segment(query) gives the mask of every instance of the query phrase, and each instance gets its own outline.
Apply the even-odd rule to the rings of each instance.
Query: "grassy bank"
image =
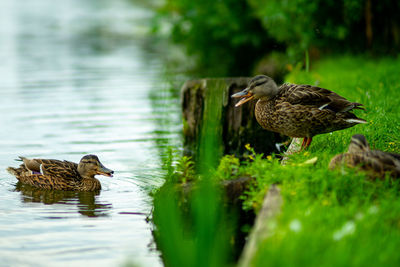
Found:
[[[284,200],[282,212],[272,224],[273,231],[269,237],[261,242],[252,261],[252,266],[339,266],[355,266],[398,265],[400,261],[398,250],[400,246],[400,184],[396,181],[386,180],[370,181],[364,174],[348,169],[328,171],[328,163],[333,156],[346,150],[352,134],[361,133],[366,136],[372,148],[400,153],[400,98],[400,85],[397,81],[400,73],[400,60],[386,59],[375,61],[354,57],[342,57],[323,60],[312,66],[312,71],[293,70],[287,78],[287,82],[312,84],[330,89],[351,100],[365,104],[366,111],[357,111],[358,116],[367,120],[368,124],[360,125],[342,131],[316,136],[308,150],[291,156],[287,166],[282,166],[277,156],[255,154],[253,149],[247,144],[248,153],[247,160],[242,162],[230,155],[224,157],[217,168],[213,170],[218,161],[217,127],[219,117],[210,115],[202,131],[200,150],[200,174],[196,174],[191,160],[174,153],[165,161],[166,183],[154,196],[154,218],[156,240],[166,266],[225,266],[234,264],[237,257],[238,241],[234,233],[244,228],[238,221],[238,213],[231,213],[222,200],[220,191],[214,186],[218,180],[235,178],[245,175],[253,176],[256,181],[244,196],[244,209],[259,211],[265,192],[271,184],[279,184]],[[180,192],[180,185],[198,179],[202,181],[192,195],[184,198]],[[210,95],[207,100],[206,114],[218,114],[220,96]],[[304,164],[311,159],[317,160],[314,164]]]
[[[288,166],[281,166],[278,160],[271,157],[264,159],[256,155],[246,164],[239,167],[240,172],[255,176],[258,182],[247,195],[246,208],[259,208],[263,194],[271,183],[277,183],[281,185],[284,201],[282,213],[276,220],[272,235],[260,245],[253,261],[254,266],[297,266],[301,265],[312,266],[332,266],[345,265],[359,266],[398,265],[400,261],[398,250],[400,243],[400,215],[399,182],[390,180],[378,181],[368,180],[364,174],[352,170],[328,171],[328,163],[333,156],[346,150],[352,135],[359,132],[365,135],[372,148],[400,153],[400,84],[398,80],[400,72],[400,60],[386,59],[375,61],[350,57],[323,60],[317,63],[311,72],[293,71],[287,78],[287,82],[312,84],[330,89],[351,100],[365,104],[366,111],[359,111],[356,115],[367,120],[368,124],[356,126],[347,130],[316,136],[309,150],[292,156]],[[302,163],[317,156],[316,164],[307,165]]]

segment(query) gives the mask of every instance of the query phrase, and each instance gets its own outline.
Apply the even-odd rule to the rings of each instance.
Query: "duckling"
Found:
[[[356,167],[367,173],[371,178],[384,178],[387,172],[393,178],[400,177],[400,155],[395,153],[385,152],[378,150],[371,150],[369,145],[364,135],[358,134],[352,136],[347,153],[337,155],[332,158],[329,164],[329,169],[334,169],[341,165],[345,165],[352,168]]]
[[[8,167],[7,170],[10,174],[14,175],[21,183],[30,185],[38,188],[47,189],[81,191],[96,191],[101,189],[100,181],[93,177],[97,174],[112,177],[114,172],[106,167],[101,163],[96,155],[86,155],[80,160],[79,164],[65,160],[63,161],[52,159],[29,159],[25,157],[19,157],[19,160],[23,162],[18,168]]]
[[[258,122],[264,129],[271,131],[276,132],[292,137],[297,137],[304,138],[301,147],[303,149],[307,148],[311,143],[313,136],[348,128],[361,123],[367,123],[364,119],[359,118],[351,112],[354,109],[364,109],[362,104],[350,101],[332,91],[319,87],[308,85],[301,85],[286,83],[278,87],[272,78],[264,75],[258,75],[251,79],[247,88],[242,91],[232,95],[233,98],[241,98],[239,102],[235,105],[237,107],[253,99],[258,100],[255,109],[255,115]]]

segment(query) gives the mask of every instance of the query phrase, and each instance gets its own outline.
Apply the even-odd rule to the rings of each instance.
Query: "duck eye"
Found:
[[[256,87],[257,87],[267,82],[263,81],[258,81],[260,82],[255,83],[253,87],[253,88]]]

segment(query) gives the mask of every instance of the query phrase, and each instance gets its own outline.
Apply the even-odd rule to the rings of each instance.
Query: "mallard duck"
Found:
[[[19,160],[24,162],[17,168],[9,167],[7,168],[8,172],[15,176],[21,183],[31,185],[38,188],[47,189],[63,190],[84,191],[96,191],[101,189],[100,181],[93,177],[97,174],[112,177],[113,171],[103,166],[96,155],[86,155],[80,160],[79,164],[73,162],[50,159],[30,159],[23,157],[19,157]]]
[[[272,78],[264,75],[258,75],[251,79],[247,88],[242,91],[232,95],[233,98],[242,98],[235,106],[237,107],[253,99],[257,99],[255,110],[256,119],[263,128],[270,131],[277,132],[292,137],[299,137],[304,138],[301,147],[304,149],[308,147],[312,140],[313,136],[320,134],[348,128],[361,123],[367,123],[364,119],[359,118],[349,111],[356,109],[363,109],[362,104],[349,101],[343,97],[327,89],[309,85],[301,85],[286,83],[278,87]]]
[[[367,172],[370,177],[384,178],[387,172],[393,178],[400,177],[400,155],[395,153],[385,152],[378,150],[371,150],[365,136],[360,134],[352,135],[351,141],[349,145],[348,152],[334,156],[331,160],[329,166],[330,169],[334,169],[341,165],[345,165],[352,168],[356,167],[362,170]]]

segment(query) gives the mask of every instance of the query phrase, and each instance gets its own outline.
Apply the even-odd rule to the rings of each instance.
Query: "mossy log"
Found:
[[[259,245],[273,233],[273,222],[280,213],[283,202],[279,187],[274,184],[272,184],[264,198],[263,204],[261,209],[255,220],[255,222],[251,232],[245,245],[241,256],[238,263],[238,266],[241,267],[251,266],[251,262],[258,249]]]
[[[241,256],[240,257],[238,265],[240,267],[250,266],[253,258],[257,251],[259,244],[269,237],[271,235],[272,229],[270,229],[271,221],[275,219],[277,215],[281,213],[282,203],[283,205],[283,200],[279,186],[275,184],[272,184],[269,189],[264,198],[261,210],[256,217],[254,225],[251,232],[245,245]],[[301,138],[293,138],[292,141],[281,162],[281,165],[286,165],[289,155],[299,152],[301,149]]]
[[[264,130],[257,122],[254,115],[255,101],[251,101],[239,107],[235,107],[237,100],[230,98],[231,95],[244,89],[251,78],[214,78],[209,79],[191,80],[185,83],[181,90],[181,96],[183,115],[183,123],[184,147],[185,155],[189,155],[196,159],[197,149],[200,138],[201,128],[207,118],[204,115],[205,102],[206,97],[210,95],[210,90],[217,90],[218,94],[222,95],[222,100],[220,104],[222,107],[221,114],[215,114],[220,120],[220,124],[221,129],[215,129],[215,133],[219,134],[220,144],[223,147],[219,150],[223,154],[233,154],[240,157],[246,152],[245,145],[249,144],[259,153],[269,154],[277,150],[274,144],[281,141],[281,135]]]

